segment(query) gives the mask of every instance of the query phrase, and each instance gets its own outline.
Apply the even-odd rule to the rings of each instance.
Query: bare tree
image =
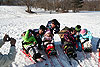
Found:
[[[78,9],[83,7],[83,2],[84,4],[83,0],[72,0],[71,3],[72,7],[74,12],[78,12],[80,10]]]
[[[32,12],[31,9],[35,1],[36,0],[20,0],[20,2],[22,5],[26,5],[27,9],[26,12],[30,13],[34,13],[36,12]]]

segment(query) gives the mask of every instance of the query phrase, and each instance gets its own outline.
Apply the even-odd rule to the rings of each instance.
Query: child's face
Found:
[[[48,32],[47,36],[50,37],[50,34]]]
[[[39,33],[40,34],[44,33],[43,32],[40,28]]]
[[[53,24],[51,24],[52,28],[55,28],[55,25]]]
[[[32,33],[29,33],[29,37],[32,36]]]
[[[77,32],[75,30],[71,32],[71,34],[75,34]]]

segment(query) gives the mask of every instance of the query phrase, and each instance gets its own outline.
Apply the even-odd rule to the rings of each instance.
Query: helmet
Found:
[[[81,29],[81,26],[79,25],[78,24],[75,28],[75,29],[78,33]]]
[[[80,31],[80,34],[84,35],[88,32],[86,31],[88,30],[84,29]]]

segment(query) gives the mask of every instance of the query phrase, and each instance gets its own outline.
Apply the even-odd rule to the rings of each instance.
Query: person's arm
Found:
[[[7,56],[6,54],[4,55],[0,54],[0,66],[4,67],[9,65],[14,61],[16,54],[16,50],[14,46],[12,46],[10,47],[10,51]]]
[[[89,40],[91,43],[92,37],[93,39],[91,32],[87,32],[89,33]]]
[[[0,49],[2,46],[5,42],[4,43],[3,39],[0,39]]]
[[[3,67],[10,65],[14,60],[16,55],[16,51],[15,46],[16,40],[12,38],[10,42],[11,45],[10,50],[7,56],[7,54],[4,55],[0,53],[0,66]]]
[[[28,39],[29,31],[30,30],[28,30],[25,35],[25,40],[27,40]]]

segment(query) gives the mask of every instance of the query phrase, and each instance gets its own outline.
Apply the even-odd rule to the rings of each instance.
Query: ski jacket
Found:
[[[69,30],[67,30],[67,31],[64,35],[64,37],[65,41],[74,43],[75,41],[74,35],[71,34]],[[68,41],[69,40],[71,41]]]
[[[46,27],[50,29],[50,30],[53,35],[53,29],[54,31],[55,34],[59,32],[60,30],[60,23],[58,21],[55,28],[51,28],[52,21],[50,21],[48,22]]]
[[[7,54],[9,55],[5,54],[4,55],[0,53],[0,67],[10,67],[10,64],[15,60],[16,52],[15,46],[11,46],[10,48],[10,52]],[[0,49],[4,43],[4,42],[1,38],[0,41]]]
[[[25,44],[22,46],[27,47],[28,45],[32,45],[34,41],[36,43],[37,43],[37,42],[33,35],[29,37],[29,32],[30,34],[29,29],[25,34],[25,36],[22,36],[22,38],[24,41],[25,42],[30,44]],[[29,43],[30,42],[32,43]],[[37,44],[35,44],[35,45],[36,45]]]
[[[92,38],[92,35],[90,31],[88,31],[87,34],[83,35],[80,34],[80,38],[81,42],[83,39],[84,41],[87,40],[91,42]]]

